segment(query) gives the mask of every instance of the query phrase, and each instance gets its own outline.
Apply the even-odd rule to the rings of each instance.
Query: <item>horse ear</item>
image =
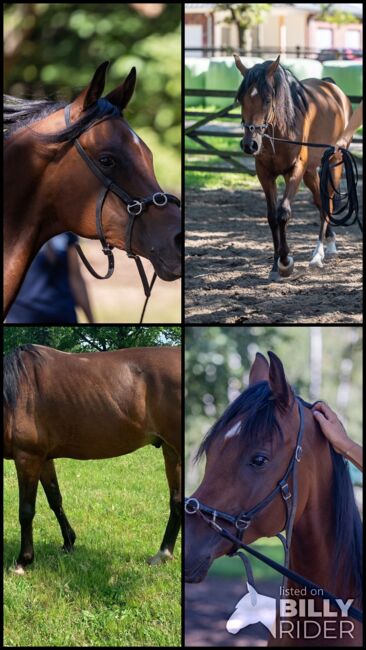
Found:
[[[249,384],[250,386],[260,381],[268,381],[269,377],[269,365],[266,359],[261,353],[257,353],[255,360],[251,368],[249,378]]]
[[[269,79],[273,78],[274,75],[278,68],[280,59],[280,54],[275,61],[271,62],[266,72],[266,78]]]
[[[268,352],[270,360],[269,375],[269,384],[274,398],[279,408],[282,412],[286,412],[290,407],[292,403],[292,392],[287,382],[282,362],[273,352]]]
[[[235,64],[237,68],[244,77],[247,71],[247,68],[245,67],[238,54],[233,54],[235,62]]]
[[[130,100],[134,92],[135,87],[136,83],[136,69],[134,66],[122,84],[108,94],[106,98],[110,103],[119,108],[121,112],[126,107]]]
[[[87,87],[82,91],[78,97],[74,100],[73,105],[75,109],[75,113],[80,113],[86,110],[98,101],[102,94],[104,89],[107,69],[110,61],[106,61],[100,65],[95,72],[91,81]]]

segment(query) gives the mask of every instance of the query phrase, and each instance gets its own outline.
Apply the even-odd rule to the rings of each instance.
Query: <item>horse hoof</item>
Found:
[[[151,566],[155,566],[163,563],[167,561],[168,560],[173,560],[173,555],[169,552],[171,551],[165,550],[163,551],[159,550],[157,554],[148,559],[148,564]]]
[[[65,545],[64,543],[61,550],[66,553],[72,553],[74,550],[74,546],[72,545]]]
[[[17,566],[11,568],[10,571],[15,574],[21,576],[25,575],[25,571],[23,566],[19,565],[15,565]]]
[[[320,269],[324,267],[322,260],[319,256],[315,256],[309,263],[309,267],[312,271],[314,268],[314,270],[319,268]]]
[[[326,243],[325,256],[327,258],[332,258],[337,256],[338,252],[336,246],[336,242],[335,237],[330,237],[326,239]]]
[[[282,278],[278,272],[279,271],[271,271],[269,274],[268,278],[270,282],[281,282],[283,278]]]
[[[294,267],[294,262],[293,257],[289,256],[288,257],[288,263],[287,265],[283,265],[279,259],[278,262],[278,266],[279,272],[282,278],[284,278],[288,277],[292,274]]]

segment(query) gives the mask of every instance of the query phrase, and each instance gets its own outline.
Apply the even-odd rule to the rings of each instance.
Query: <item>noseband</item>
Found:
[[[139,256],[132,251],[132,237],[135,220],[152,205],[158,208],[163,208],[170,202],[180,207],[180,200],[174,195],[163,192],[157,192],[144,198],[131,197],[127,192],[102,172],[98,165],[88,155],[76,137],[73,142],[78,152],[93,173],[103,185],[96,202],[96,231],[101,244],[103,253],[108,256],[108,269],[106,275],[102,276],[97,273],[87,259],[80,246],[76,245],[77,252],[90,273],[97,279],[108,279],[114,273],[114,262],[113,247],[108,243],[104,234],[102,223],[102,211],[105,200],[109,191],[118,196],[125,205],[128,213],[128,221],[125,236],[125,249],[128,257],[135,260],[146,298],[140,321],[142,322],[149,297],[156,278],[155,271],[151,283],[149,284],[143,265]],[[71,107],[69,103],[63,111],[67,128],[71,126]]]
[[[234,526],[236,530],[236,536],[239,541],[243,540],[243,536],[245,531],[250,525],[255,516],[259,513],[279,494],[280,494],[285,504],[286,510],[286,521],[283,530],[286,530],[286,539],[279,533],[277,535],[283,544],[285,553],[285,566],[288,567],[289,557],[289,552],[291,541],[293,525],[296,513],[297,501],[297,466],[301,459],[302,453],[302,442],[304,426],[303,407],[301,401],[296,397],[300,420],[299,430],[297,436],[296,446],[284,476],[277,484],[267,497],[262,500],[254,507],[235,516],[202,504],[199,500],[193,497],[186,498],[184,507],[186,514],[191,515],[198,514],[210,525],[220,533],[220,530],[225,530],[218,524],[218,520],[226,521]],[[289,487],[288,481],[292,476],[292,493]],[[234,544],[234,549],[230,554],[237,549]]]

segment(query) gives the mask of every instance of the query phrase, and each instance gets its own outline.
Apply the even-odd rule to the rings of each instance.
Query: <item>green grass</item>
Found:
[[[61,552],[62,538],[56,519],[49,509],[43,490],[39,489],[34,527],[35,562],[21,578],[8,570],[14,563],[19,550],[20,532],[18,521],[18,490],[14,462],[5,462],[4,536],[4,646],[181,646],[181,554],[179,537],[174,560],[158,567],[150,567],[145,560],[159,549],[167,521],[169,498],[161,450],[148,447],[123,457],[109,460],[83,462],[65,459],[55,461],[66,513],[77,535],[74,553],[68,555]]]
[[[209,172],[203,172],[185,171],[185,185],[187,189],[202,189],[213,190],[217,189],[222,190],[230,190],[257,189],[261,188],[257,178],[247,174],[236,174],[226,173],[222,174]]]
[[[230,558],[226,556],[218,559],[214,562],[210,569],[210,575],[222,578],[240,578],[245,579],[245,571],[242,561],[238,558]],[[253,544],[253,548],[282,565],[284,564],[284,555],[283,546],[277,538],[265,539],[264,538]],[[247,554],[251,564],[256,579],[263,580],[278,580],[279,574],[259,560]]]

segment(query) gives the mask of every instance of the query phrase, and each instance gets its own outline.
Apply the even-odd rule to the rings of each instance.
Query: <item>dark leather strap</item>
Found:
[[[108,256],[108,269],[106,275],[102,276],[97,273],[88,261],[79,244],[76,245],[76,249],[82,261],[90,273],[97,279],[108,279],[114,273],[114,256],[111,247],[105,237],[102,224],[102,212],[105,199],[109,191],[119,197],[127,207],[128,219],[125,237],[125,249],[128,256],[134,259],[139,273],[146,297],[139,323],[142,323],[150,295],[156,279],[155,271],[150,284],[149,283],[141,259],[132,251],[132,236],[135,219],[152,205],[161,208],[169,203],[173,203],[180,207],[180,200],[171,194],[158,191],[151,195],[142,199],[131,197],[128,193],[106,176],[84,149],[76,137],[73,142],[79,154],[92,172],[102,184],[103,188],[98,197],[96,207],[96,231],[102,246],[103,253]],[[71,105],[67,105],[64,110],[66,126],[71,127]]]
[[[103,276],[99,275],[91,265],[82,250],[79,244],[75,244],[75,247],[82,261],[89,272],[97,279],[107,279],[111,277],[114,271],[114,258],[113,253],[111,249],[102,251],[108,256],[108,269],[106,275]]]

